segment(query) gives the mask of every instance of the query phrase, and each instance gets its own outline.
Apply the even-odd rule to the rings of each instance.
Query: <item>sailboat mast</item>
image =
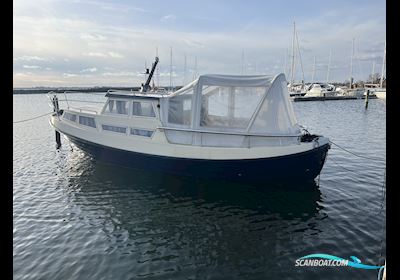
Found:
[[[314,56],[313,70],[312,73],[311,83],[314,83],[315,70],[316,64],[316,57]]]
[[[298,35],[296,31],[295,36],[296,34],[296,38],[298,53],[299,59],[302,72],[302,90],[304,86],[305,77],[304,76],[304,72],[302,62],[300,48],[299,46]]]
[[[354,44],[355,38],[353,38],[352,43],[352,52],[350,64],[350,83],[349,87],[351,90],[352,86],[352,82],[353,70],[353,64],[354,48]]]
[[[291,86],[293,87],[294,80],[294,76],[295,60],[295,21],[293,24],[293,33],[292,50],[292,55],[291,72]]]
[[[383,78],[385,65],[386,55],[386,39],[385,42],[384,55],[383,59],[382,68],[381,75],[380,84],[380,88],[384,87],[383,86]]]
[[[170,90],[172,90],[172,47],[170,47]]]
[[[187,69],[187,65],[186,52],[184,55],[184,72],[183,81],[183,85],[187,84],[186,83]]]
[[[287,54],[288,50],[286,50],[284,57],[284,64],[283,71],[285,75],[286,77],[287,75],[286,71],[287,65]]]
[[[327,73],[326,83],[329,83],[329,78],[331,63],[331,57],[332,53],[330,48],[330,50],[329,59]]]
[[[372,74],[371,78],[372,76],[372,81],[370,82],[374,83],[374,79],[375,69],[375,61],[373,61],[372,66],[372,71],[371,76]]]
[[[241,75],[244,75],[244,66],[245,62],[244,61],[245,59],[244,54],[244,50],[242,50],[241,65]]]
[[[193,76],[193,80],[195,80],[196,79],[198,74],[197,73],[197,56],[195,56],[194,67]]]

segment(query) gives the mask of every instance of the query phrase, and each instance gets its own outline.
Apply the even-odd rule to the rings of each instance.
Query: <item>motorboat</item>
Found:
[[[288,87],[289,96],[291,97],[295,97],[304,96],[306,94],[305,85],[302,83],[298,84],[288,84],[287,89]]]
[[[87,111],[76,108],[60,108],[56,93],[51,97],[55,112],[50,116],[50,125],[55,128],[57,144],[61,145],[60,134],[96,160],[137,169],[143,169],[193,177],[265,184],[269,181],[302,180],[310,181],[317,177],[323,167],[330,145],[329,139],[320,135],[310,134],[298,124],[289,97],[285,75],[279,74],[274,76],[262,75],[231,75],[208,74],[200,76],[189,84],[174,92],[168,94],[153,92],[145,84],[141,91],[107,91],[105,105],[97,111]]]
[[[382,87],[377,86],[375,87],[367,87],[366,86],[364,95],[366,95],[367,91],[369,91],[369,94],[374,94],[377,98],[382,99],[386,99],[386,88],[382,88]]]
[[[337,95],[338,96],[342,96],[355,98],[359,99],[364,98],[366,92],[364,88],[350,88],[346,86],[339,86],[341,87],[336,87]],[[370,98],[371,97],[373,96],[371,92]]]
[[[326,97],[335,96],[339,93],[336,89],[334,85],[329,84],[325,83],[312,83],[307,87],[305,97]]]
[[[386,101],[386,88],[377,88],[373,90],[372,89],[372,93],[376,95],[377,97],[377,98],[381,99],[385,99]]]

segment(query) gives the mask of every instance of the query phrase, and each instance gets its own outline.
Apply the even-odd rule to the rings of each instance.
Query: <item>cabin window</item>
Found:
[[[152,103],[150,102],[137,101],[133,101],[132,114],[132,115],[136,116],[155,117],[155,114]]]
[[[211,86],[203,86],[202,91],[202,99],[200,115],[200,126],[210,128],[223,128],[229,130],[242,131],[247,128],[251,118],[266,91],[267,88],[263,87],[233,87]]]
[[[96,128],[96,126],[94,118],[90,117],[83,116],[79,116],[79,123],[83,125],[92,127]]]
[[[76,122],[76,116],[77,118],[76,114],[72,114],[67,112],[66,111],[63,115],[64,118],[73,122]]]
[[[154,132],[155,131],[142,129],[131,128],[130,132],[132,136],[133,135],[136,135],[148,137],[152,137],[152,136]]]
[[[104,125],[103,123],[102,128],[103,130],[115,132],[120,133],[126,134],[126,129],[127,129],[126,127],[122,127],[109,125]]]
[[[128,115],[128,103],[127,101],[119,100],[114,100],[112,99],[108,101],[108,102],[105,109],[105,113],[116,114]]]
[[[184,94],[170,98],[169,102],[168,119],[168,123],[189,126],[191,125],[192,102],[192,96],[188,94]]]
[[[195,89],[193,85],[184,87],[186,88],[179,90],[180,93],[178,94],[162,100],[166,101],[167,105],[166,103],[168,109],[166,113],[168,113],[162,117],[166,117],[166,121],[169,126],[180,127],[184,127],[188,128],[191,127],[192,121],[192,110],[194,107],[192,101],[195,97]]]

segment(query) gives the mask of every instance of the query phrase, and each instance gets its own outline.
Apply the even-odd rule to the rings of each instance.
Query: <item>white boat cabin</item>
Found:
[[[297,142],[301,132],[294,114],[287,90],[285,76],[281,74],[275,77],[262,75],[252,76],[203,75],[188,85],[165,98],[161,98],[161,122],[167,138],[170,143],[200,146],[229,147],[246,147],[293,144]]]
[[[64,111],[62,118],[90,130],[124,136],[137,136],[151,140],[156,133],[164,134],[158,140],[166,139],[170,144],[217,147],[230,147],[245,148],[265,146],[277,146],[298,144],[301,131],[294,114],[287,90],[285,76],[281,74],[274,77],[261,75],[249,76],[204,75],[174,93],[168,94],[115,91],[110,91],[106,94],[107,100],[101,111],[90,111],[79,109],[69,109]]]

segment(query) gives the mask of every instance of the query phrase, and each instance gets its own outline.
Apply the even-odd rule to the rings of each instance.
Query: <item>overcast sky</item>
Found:
[[[343,81],[349,79],[353,37],[355,42],[353,65],[354,80],[365,80],[372,72],[381,73],[386,33],[386,4],[384,0],[336,1],[275,1],[213,0],[191,1],[163,0],[155,1],[115,0],[111,1],[93,0],[36,0],[32,1],[14,0],[13,16],[13,27],[14,87],[49,86],[139,86],[144,80],[143,72],[145,65],[149,68],[154,60],[157,47],[160,60],[158,80],[161,85],[170,85],[170,53],[172,47],[173,85],[180,85],[189,82],[196,70],[201,74],[211,73],[226,74],[277,74],[285,71],[288,81],[292,54],[293,22],[296,22],[302,64],[297,60],[295,79],[301,81],[303,68],[306,81],[311,81],[315,56],[314,81],[326,81],[330,54],[331,53],[330,81]]]

